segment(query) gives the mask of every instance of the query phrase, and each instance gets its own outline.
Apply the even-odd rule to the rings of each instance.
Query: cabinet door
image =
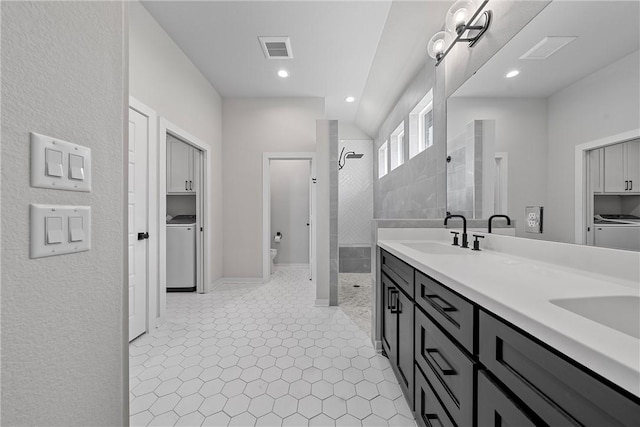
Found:
[[[640,141],[632,141],[626,143],[626,180],[629,181],[628,186],[628,192],[631,192],[640,194]]]
[[[396,307],[398,327],[398,351],[397,349],[398,358],[397,367],[400,375],[399,382],[409,402],[410,409],[413,409],[414,399],[414,391],[413,387],[414,373],[414,307],[413,302],[403,293],[399,291]]]
[[[481,371],[478,376],[478,426],[486,426],[505,427],[510,426],[533,427],[539,424],[531,420],[519,406],[510,399]]]
[[[603,184],[604,176],[603,164],[604,156],[604,148],[589,151],[589,170],[591,190],[594,193],[602,193],[604,190],[604,182]]]
[[[173,138],[167,137],[167,193],[193,193],[193,149],[187,144]]]
[[[640,419],[640,404],[610,387],[582,369],[575,363],[563,358],[482,310],[479,315],[479,357],[484,366],[507,388],[548,425],[574,425],[600,427],[605,426],[637,426]]]
[[[624,144],[615,144],[604,148],[604,192],[611,193],[622,193],[626,191],[625,180],[626,182],[625,173]]]
[[[396,349],[397,351],[397,333],[398,329],[397,316],[395,309],[399,292],[392,281],[383,273],[381,274],[383,287],[383,333],[382,337],[383,347],[392,365],[395,365],[397,358]]]

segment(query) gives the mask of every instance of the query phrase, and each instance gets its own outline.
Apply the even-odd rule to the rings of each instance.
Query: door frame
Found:
[[[270,216],[271,218],[270,205],[271,186],[270,179],[270,165],[272,160],[306,160],[310,161],[310,182],[316,175],[316,159],[315,152],[263,152],[263,190],[262,195],[263,199],[262,248],[263,271],[262,278],[263,283],[270,281]],[[313,286],[316,286],[317,269],[315,244],[316,240],[316,222],[317,200],[316,198],[317,190],[315,185],[310,185],[311,192],[310,197],[311,209],[310,216],[311,238],[309,260]]]
[[[158,186],[157,193],[158,201],[158,218],[166,218],[167,156],[166,151],[167,133],[196,148],[202,152],[202,166],[204,170],[201,174],[205,179],[200,184],[202,203],[202,210],[203,214],[198,220],[199,225],[203,228],[203,232],[197,232],[202,238],[202,270],[196,273],[202,276],[202,280],[198,280],[197,293],[205,293],[210,279],[210,263],[206,262],[210,251],[210,239],[205,237],[209,232],[208,216],[211,211],[210,203],[209,184],[211,180],[209,146],[201,140],[160,115],[159,119],[157,176]],[[159,268],[158,273],[159,315],[162,320],[166,313],[166,269]],[[166,265],[166,229],[164,221],[159,221],[158,225],[159,247],[159,255],[160,265]]]
[[[147,212],[148,230],[155,230],[158,228],[157,201],[157,182],[154,178],[157,172],[157,125],[158,117],[156,111],[131,96],[129,96],[129,108],[134,110],[148,118],[148,140],[149,144],[147,152],[147,177],[148,181],[147,190],[147,204],[148,208]],[[148,284],[153,283],[157,283],[159,270],[158,255],[159,251],[158,238],[152,238],[148,240],[147,264],[147,282],[146,286],[147,304],[146,334],[156,326],[158,319],[158,303],[157,305],[158,292],[157,288]]]
[[[587,244],[587,233],[586,229],[593,217],[589,218],[589,209],[591,205],[588,192],[589,186],[589,177],[587,176],[588,166],[588,151],[640,138],[640,128],[628,131],[580,144],[575,147],[575,158],[574,195],[575,199],[574,208],[575,229],[574,227],[575,243],[580,244]]]

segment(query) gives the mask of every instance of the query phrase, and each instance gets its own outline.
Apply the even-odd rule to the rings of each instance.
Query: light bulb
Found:
[[[278,71],[278,76],[282,78],[287,78],[289,76],[289,72],[283,69],[282,69]]]
[[[437,53],[439,53],[443,51],[444,49],[444,41],[445,40],[441,39],[437,41],[436,41],[433,46],[433,50]]]
[[[351,103],[355,101],[355,98],[352,96],[350,96],[346,98],[345,101],[349,103]]]
[[[455,20],[456,24],[464,24],[467,16],[467,10],[465,9],[459,9],[455,14]]]
[[[511,70],[513,71],[509,71],[505,76],[507,78],[512,78],[517,76],[521,72],[518,70]]]

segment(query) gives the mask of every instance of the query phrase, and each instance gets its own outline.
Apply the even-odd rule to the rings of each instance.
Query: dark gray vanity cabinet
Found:
[[[390,254],[382,250],[381,255],[382,264],[380,276],[382,280],[383,290],[383,346],[406,398],[413,410],[414,376],[413,368],[414,358],[413,342],[414,326],[413,276],[414,272],[412,267]],[[409,288],[411,292],[407,292]]]
[[[616,426],[640,426],[640,408],[639,404],[588,372],[569,359],[539,343],[525,333],[482,310],[479,316],[479,350],[480,361],[505,388],[515,395],[547,425]]]
[[[543,425],[534,415],[527,414],[522,406],[515,402],[512,397],[508,397],[489,377],[486,372],[481,371],[478,376],[478,426],[503,427],[515,426],[522,427],[531,427]]]
[[[398,319],[395,310],[395,301],[399,292],[392,280],[388,278],[385,274],[381,274],[383,292],[382,341],[383,348],[387,355],[390,361],[397,360],[397,343]]]
[[[382,342],[395,374],[420,427],[504,426],[640,426],[640,399],[621,389],[520,329],[514,326],[385,251],[381,250],[380,276],[383,294],[382,320],[383,332]]]

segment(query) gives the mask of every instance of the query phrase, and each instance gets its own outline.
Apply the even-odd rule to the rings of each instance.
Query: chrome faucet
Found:
[[[467,222],[466,218],[462,215],[452,215],[450,214],[445,217],[444,221],[444,225],[446,226],[450,218],[461,218],[463,221],[463,227],[462,242],[461,247],[464,248],[468,248],[467,226]]]
[[[488,233],[491,233],[492,231],[492,223],[493,219],[498,218],[502,218],[506,219],[507,223],[507,225],[511,225],[511,221],[509,217],[507,215],[497,214],[489,217],[488,222]]]

